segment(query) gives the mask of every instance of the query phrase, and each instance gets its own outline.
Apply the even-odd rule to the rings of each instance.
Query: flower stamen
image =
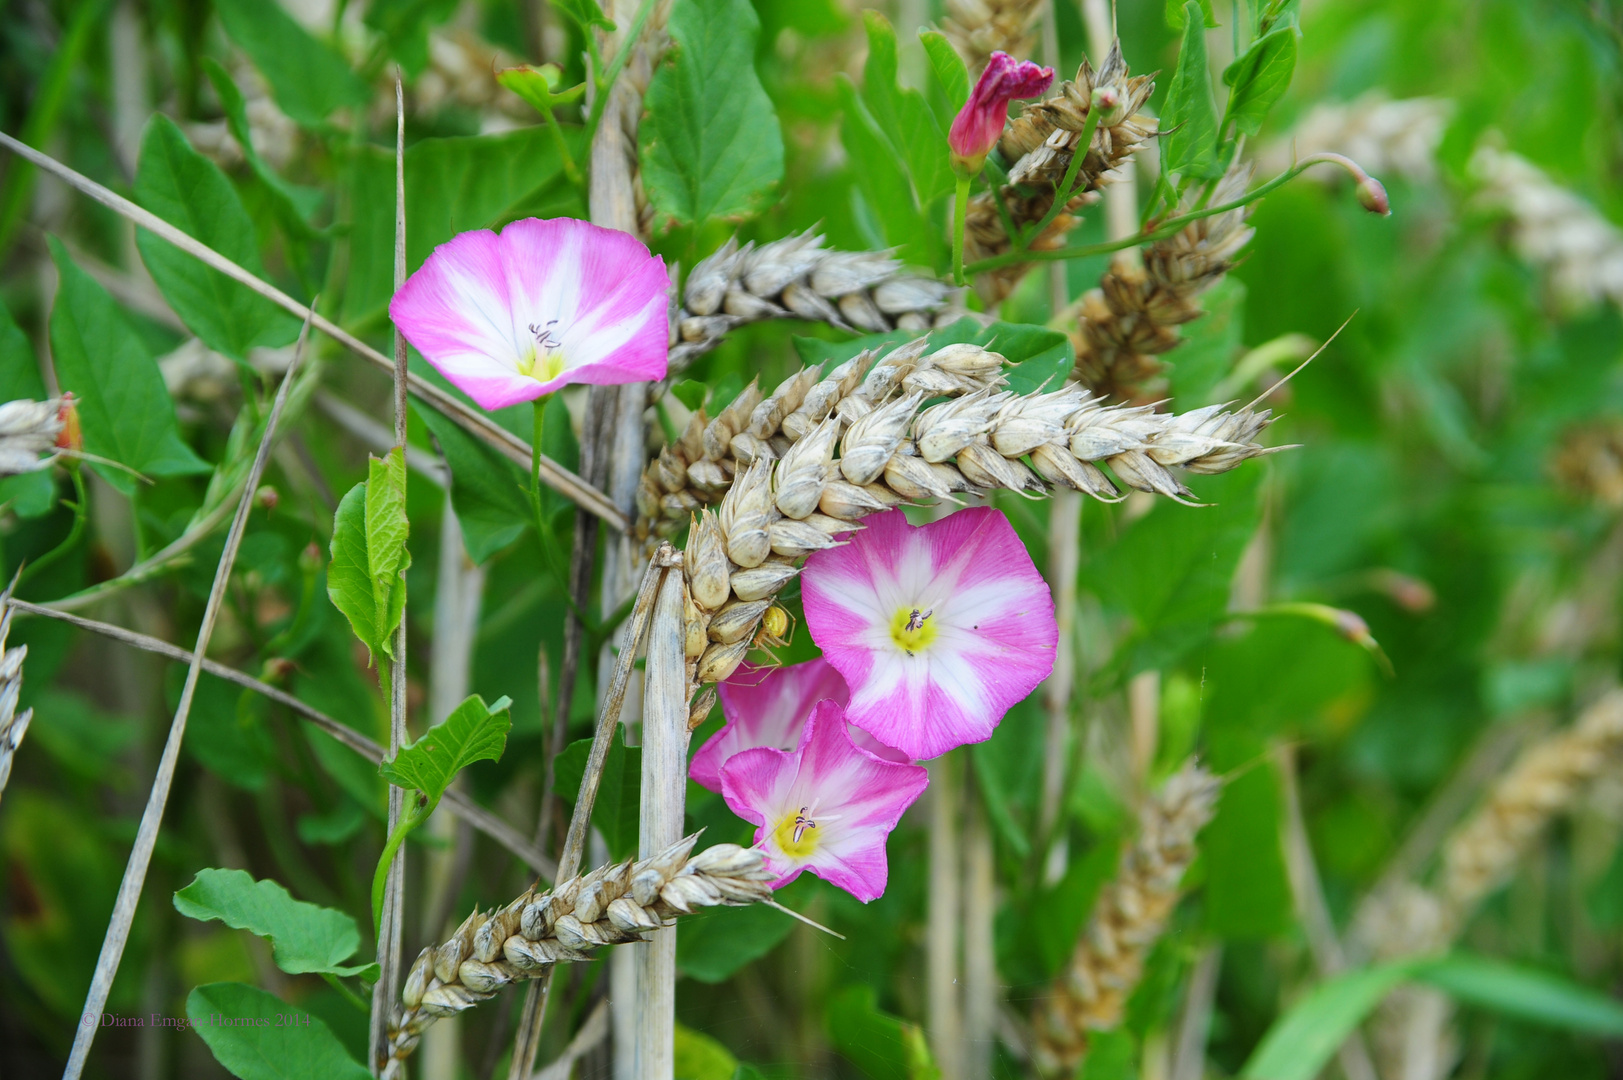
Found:
[[[934,613],[933,606],[928,608],[911,607],[898,609],[891,623],[891,638],[910,656],[914,656],[918,650],[925,648],[937,637],[938,627],[929,621]]]

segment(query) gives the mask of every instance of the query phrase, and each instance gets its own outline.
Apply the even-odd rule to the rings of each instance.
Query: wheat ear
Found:
[[[0,478],[48,468],[57,459],[55,454],[41,458],[41,454],[53,450],[63,429],[63,398],[55,398],[40,402],[23,399],[0,404]]]
[[[693,834],[648,858],[603,867],[538,894],[531,889],[500,909],[473,913],[444,944],[424,949],[408,972],[402,990],[403,1009],[391,1023],[387,1062],[381,1074],[385,1079],[404,1077],[404,1061],[415,1048],[424,1029],[441,1017],[454,1015],[490,998],[514,982],[537,977],[557,963],[584,960],[598,947],[646,940],[643,935],[697,909],[721,905],[734,906],[770,900],[770,883],[776,876],[759,850],[723,843],[690,855],[699,834]]]
[[[1009,166],[1008,181],[995,193],[983,192],[970,199],[966,221],[966,261],[972,262],[1009,253],[1015,248],[1003,215],[1018,231],[1030,229],[1048,217],[1076,151],[1085,153],[1074,180],[1075,194],[1041,232],[1026,245],[1029,250],[1057,249],[1078,221],[1074,212],[1099,200],[1099,191],[1119,179],[1134,154],[1157,132],[1157,119],[1139,112],[1154,88],[1153,76],[1130,76],[1118,40],[1097,72],[1084,58],[1075,79],[1064,82],[1053,97],[1025,106],[1021,115],[1008,124],[997,147]],[[1025,264],[992,270],[980,283],[984,297],[996,301],[1008,295],[1030,266]],[[1080,145],[1096,100],[1100,111],[1088,146]]]
[[[9,780],[15,755],[25,736],[32,717],[32,708],[18,712],[17,707],[22,683],[23,663],[27,655],[27,645],[7,649],[6,644],[14,610],[11,597],[16,583],[16,577],[0,596],[0,796],[2,796]]]
[[[1028,58],[1037,39],[1037,25],[1043,10],[1042,0],[947,0],[941,29],[963,59],[971,75],[976,76],[986,67],[993,52],[1001,51],[1020,59]]]
[[[1195,854],[1194,837],[1213,817],[1222,782],[1192,758],[1139,811],[1139,836],[1121,857],[1116,879],[1101,890],[1086,929],[1065,971],[1056,979],[1036,1018],[1036,1059],[1042,1072],[1049,1074],[1072,1072],[1085,1055],[1089,1031],[1113,1028],[1120,1023],[1127,1000],[1139,982],[1147,954],[1163,932],[1179,896],[1180,883]]]
[[[1231,269],[1239,251],[1255,233],[1246,223],[1249,206],[1195,221],[1175,235],[1137,251],[1124,251],[1115,257],[1096,288],[1084,295],[1076,305],[1077,327],[1070,334],[1077,358],[1072,377],[1100,395],[1130,400],[1161,367],[1155,357],[1181,343],[1180,327],[1204,314],[1197,300]],[[1236,165],[1220,181],[1208,200],[1216,206],[1243,196],[1252,174],[1251,165]]]
[[[1002,390],[1004,357],[976,345],[956,344],[926,354],[926,338],[881,353],[871,349],[823,374],[818,366],[801,369],[764,398],[753,382],[712,420],[698,410],[683,435],[646,468],[638,493],[638,535],[649,545],[692,524],[683,565],[690,597],[688,649],[699,683],[724,680],[744,658],[756,626],[777,592],[798,574],[801,560],[812,551],[834,546],[868,514],[894,506],[1007,489],[1038,497],[1054,485],[1113,500],[1121,491],[1099,466],[1108,466],[1124,486],[1186,500],[1190,493],[1169,469],[1219,473],[1272,450],[1255,441],[1272,417],[1268,410],[1209,407],[1182,414],[1159,414],[1146,407],[1107,406],[1079,385],[1021,395]],[[923,409],[925,400],[942,397],[947,401]]]
[[[1392,100],[1379,90],[1373,90],[1348,103],[1317,103],[1287,136],[1269,143],[1258,155],[1265,172],[1283,171],[1301,159],[1323,152],[1335,152],[1353,159],[1374,176],[1395,175],[1412,182],[1432,182],[1436,176],[1436,153],[1455,109],[1452,100],[1424,97]],[[1314,174],[1328,181],[1338,178],[1336,173],[1329,171]]]
[[[885,252],[848,252],[823,248],[823,236],[810,231],[756,246],[733,239],[694,266],[685,283],[681,306],[673,313],[668,371],[673,375],[716,346],[733,327],[766,319],[791,318],[825,322],[845,330],[862,333],[929,329],[966,315],[955,289],[932,277],[908,271]]]

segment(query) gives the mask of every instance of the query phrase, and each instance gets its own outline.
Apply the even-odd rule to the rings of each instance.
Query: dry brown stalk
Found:
[[[22,666],[28,652],[26,644],[13,648],[5,648],[14,609],[11,598],[16,583],[15,579],[0,596],[0,796],[2,796],[9,780],[15,755],[25,736],[32,717],[32,708],[17,712],[22,679]]]
[[[1036,41],[1038,24],[1044,7],[1042,0],[948,0],[941,28],[965,62],[973,79],[986,67],[993,52],[1002,51],[1018,59],[1028,58]]]
[[[1554,816],[1570,810],[1586,786],[1609,767],[1615,766],[1623,749],[1623,691],[1611,691],[1586,709],[1571,728],[1542,739],[1522,754],[1503,777],[1495,783],[1481,808],[1449,837],[1442,850],[1442,871],[1438,890],[1443,906],[1445,924],[1455,931],[1486,896],[1504,882]]]
[[[722,843],[691,856],[696,833],[647,858],[603,867],[538,894],[532,888],[502,908],[471,914],[452,937],[439,946],[424,949],[406,976],[402,992],[403,1011],[391,1022],[388,1061],[381,1075],[387,1079],[404,1077],[404,1063],[429,1025],[488,999],[513,982],[538,977],[557,963],[586,960],[597,947],[647,940],[645,934],[704,907],[742,905],[771,899],[773,873],[760,850]]]
[[[1008,181],[996,195],[986,191],[971,198],[966,221],[966,262],[1008,254],[1014,247],[997,201],[1000,197],[1016,230],[1035,227],[1050,212],[1097,100],[1102,112],[1074,181],[1077,193],[1027,247],[1032,251],[1062,247],[1065,235],[1079,222],[1074,212],[1099,200],[1099,190],[1120,179],[1133,156],[1157,130],[1157,119],[1138,111],[1154,89],[1153,76],[1130,77],[1117,40],[1097,73],[1084,58],[1075,79],[1064,82],[1053,97],[1025,106],[1021,115],[1008,124],[997,147],[1009,167]],[[985,275],[979,286],[985,299],[996,302],[1009,294],[1030,266],[1025,264],[1002,268]]]
[[[1562,485],[1577,494],[1595,500],[1612,509],[1623,509],[1623,424],[1615,420],[1604,420],[1574,429],[1564,436],[1551,462],[1551,470]]]
[[[845,330],[862,333],[930,329],[950,322],[966,314],[953,287],[927,275],[910,272],[885,252],[848,252],[823,248],[823,236],[810,231],[756,246],[752,242],[740,246],[734,238],[695,266],[685,282],[681,307],[673,313],[669,371],[672,376],[719,343],[735,326],[766,319],[793,318],[826,322]]]
[[[1102,889],[1083,936],[1065,972],[1058,977],[1035,1019],[1036,1057],[1040,1070],[1048,1075],[1073,1071],[1086,1053],[1089,1032],[1118,1026],[1127,1000],[1138,983],[1147,954],[1164,929],[1178,899],[1181,879],[1195,856],[1194,837],[1213,817],[1222,782],[1192,758],[1139,811],[1139,836],[1123,854],[1116,879]]]
[[[1139,407],[1107,406],[1080,386],[1021,395],[1001,390],[1004,358],[977,345],[955,344],[926,354],[922,338],[885,352],[867,351],[823,374],[820,365],[800,370],[764,397],[753,382],[712,420],[698,410],[680,440],[666,446],[645,471],[638,493],[638,535],[649,545],[693,522],[684,561],[691,602],[688,648],[699,683],[723,680],[741,662],[771,598],[797,574],[804,555],[836,544],[868,514],[907,502],[927,502],[1002,488],[1040,497],[1053,485],[1112,500],[1121,492],[1099,466],[1108,466],[1122,485],[1185,500],[1190,494],[1169,467],[1201,473],[1223,472],[1270,450],[1255,441],[1272,416],[1268,410],[1206,408],[1174,416]],[[950,399],[921,411],[926,398]]]
[[[1180,326],[1201,316],[1200,296],[1219,282],[1233,265],[1237,254],[1255,232],[1246,223],[1250,208],[1242,208],[1195,221],[1175,235],[1139,250],[1118,253],[1096,287],[1077,301],[1077,327],[1070,335],[1078,359],[1072,377],[1102,396],[1131,400],[1162,367],[1156,357],[1181,343]],[[1237,165],[1218,183],[1208,202],[1219,206],[1243,195],[1252,174],[1250,165]]]
[[[41,458],[41,454],[53,450],[63,427],[62,412],[63,398],[55,398],[42,402],[23,399],[0,404],[0,478],[48,468],[57,459],[55,454]]]

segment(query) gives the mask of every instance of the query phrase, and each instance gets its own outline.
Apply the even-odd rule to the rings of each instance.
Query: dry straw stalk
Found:
[[[1140,980],[1146,955],[1163,932],[1178,898],[1181,879],[1195,856],[1194,838],[1213,816],[1222,781],[1192,759],[1168,780],[1159,793],[1145,801],[1139,813],[1139,835],[1122,857],[1116,878],[1101,891],[1086,929],[1065,971],[1056,980],[1036,1019],[1036,1061],[1046,1075],[1073,1072],[1086,1053],[1088,1032],[1116,1027],[1121,1021],[1126,1002]]]
[[[15,755],[25,736],[33,714],[32,708],[18,712],[17,707],[21,689],[23,664],[28,651],[26,645],[7,649],[6,644],[13,615],[15,610],[11,598],[16,583],[15,579],[0,596],[0,797],[4,794],[12,769]]]
[[[550,971],[555,963],[585,960],[600,946],[646,941],[646,934],[668,924],[677,917],[707,907],[741,905],[771,899],[770,881],[776,876],[760,851],[723,843],[690,855],[698,836],[693,834],[650,857],[603,867],[538,894],[530,889],[499,910],[472,913],[452,937],[439,946],[424,949],[406,976],[402,992],[403,1011],[391,1023],[388,1061],[381,1075],[387,1079],[404,1077],[404,1063],[429,1024],[485,1001],[509,985]]]

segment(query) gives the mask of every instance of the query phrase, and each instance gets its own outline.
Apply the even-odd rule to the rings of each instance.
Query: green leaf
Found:
[[[227,71],[213,58],[204,56],[200,62],[215,90],[229,128],[251,171],[270,195],[278,217],[293,234],[306,238],[322,236],[326,231],[312,228],[308,222],[319,210],[326,196],[320,189],[290,183],[279,175],[266,163],[253,144],[246,112],[246,99]]]
[[[0,304],[0,401],[7,402],[22,399],[41,401],[46,399],[47,393],[34,350],[27,336],[15,322],[9,310],[4,304]]]
[[[671,387],[671,393],[691,411],[697,411],[703,404],[708,388],[705,383],[690,379],[685,379],[678,382]]]
[[[1184,342],[1168,355],[1172,392],[1181,409],[1209,403],[1211,391],[1232,369],[1242,343],[1243,317],[1246,289],[1238,279],[1228,276],[1202,296],[1201,304],[1206,314],[1183,329]]]
[[[436,247],[464,230],[499,227],[521,216],[586,216],[578,190],[564,179],[555,137],[543,124],[499,135],[424,139],[406,149],[407,271],[418,268]],[[356,325],[380,317],[394,291],[395,167],[393,152],[366,146],[357,152],[349,198],[353,216],[349,242],[351,263],[345,283],[344,321]],[[564,134],[577,158],[583,150],[579,127],[564,127]]]
[[[1264,940],[1282,932],[1293,923],[1292,896],[1281,844],[1282,797],[1278,776],[1272,767],[1265,764],[1242,772],[1225,785],[1214,819],[1203,832],[1201,849],[1207,872],[1204,896],[1207,931],[1218,938]]]
[[[407,546],[409,526],[406,510],[407,475],[403,447],[396,447],[382,458],[369,458],[364,511],[368,576],[370,580],[375,608],[375,622],[382,651],[393,660],[394,633],[403,615],[406,599],[405,572],[412,562]]]
[[[748,964],[770,952],[786,938],[796,923],[791,917],[766,906],[753,904],[740,907],[718,907],[707,909],[681,921],[677,949],[677,966],[681,973],[702,983],[715,984],[725,981]]]
[[[187,1015],[195,1029],[223,1068],[242,1080],[307,1080],[316,1076],[328,1080],[369,1080],[369,1070],[352,1058],[325,1023],[261,990],[243,984],[226,982],[199,986],[187,997]]]
[[[969,82],[967,68],[962,58],[944,35],[936,30],[920,30],[919,36],[930,64],[930,69],[954,114],[962,109],[969,97]]]
[[[640,128],[642,176],[651,202],[661,217],[687,225],[716,218],[737,220],[752,215],[768,205],[784,173],[784,148],[778,120],[753,63],[759,20],[748,0],[687,0],[674,6],[669,23],[675,56],[657,71],[646,97],[647,112]]]
[[[142,143],[133,191],[140,205],[255,274],[263,273],[253,225],[232,184],[214,163],[195,151],[174,122],[160,113],[153,117]],[[146,230],[137,230],[136,241],[142,259],[162,293],[187,327],[212,349],[245,362],[251,347],[278,347],[296,340],[300,323],[282,308]]]
[[[1610,1039],[1623,1038],[1623,1006],[1608,994],[1590,989],[1557,974],[1477,956],[1458,954],[1420,963],[1411,971],[1414,978],[1444,991],[1459,1002],[1533,1022]]]
[[[566,14],[585,32],[590,33],[594,26],[611,32],[616,29],[616,24],[606,16],[596,0],[554,0],[554,6]]]
[[[77,394],[86,450],[151,476],[173,476],[207,472],[210,468],[179,436],[172,403],[156,363],[109,294],[74,264],[61,243],[52,237],[48,240],[61,279],[49,326],[53,360],[62,389]],[[124,470],[94,465],[99,476],[129,496],[138,481]]]
[[[413,407],[435,438],[451,472],[451,499],[470,559],[481,565],[517,540],[533,520],[533,512],[523,493],[529,479],[509,460],[462,430],[459,425],[435,409]]]
[[[853,985],[836,992],[828,1002],[825,1015],[828,1033],[837,1050],[857,1067],[868,1080],[938,1080],[941,1073],[932,1060],[921,1027],[878,1010],[875,990],[869,985]]]
[[[191,883],[173,894],[174,907],[183,915],[202,921],[218,920],[235,929],[244,929],[270,941],[277,966],[289,974],[327,973],[342,977],[357,975],[369,980],[377,979],[378,964],[347,965],[343,963],[360,948],[360,935],[355,920],[341,911],[293,899],[286,889],[273,880],[257,881],[243,870],[209,868],[198,872]]]
[[[1321,984],[1276,1020],[1239,1074],[1243,1080],[1312,1080],[1347,1037],[1389,992],[1407,978],[1405,965],[1395,964],[1346,972]]]
[[[679,1023],[675,1025],[673,1044],[673,1080],[732,1080],[739,1068],[739,1063],[732,1053],[717,1040]]]
[[[364,24],[382,34],[388,54],[399,61],[406,74],[414,78],[426,68],[429,62],[428,37],[430,28],[444,22],[455,12],[459,0],[371,0],[366,9]]]
[[[341,500],[335,513],[333,533],[329,549],[331,560],[327,573],[327,591],[333,605],[346,616],[356,637],[367,647],[371,657],[381,649],[381,637],[368,567],[366,543],[366,482],[354,486]]]
[[[341,56],[309,33],[278,4],[254,0],[216,0],[214,7],[229,38],[245,52],[270,85],[278,106],[292,119],[307,127],[319,126],[334,110],[347,105],[363,105],[371,99],[371,90],[352,70]]]
[[[1166,0],[1165,15],[1167,24],[1172,30],[1183,31],[1189,22],[1185,0]],[[1197,0],[1203,17],[1203,25],[1208,29],[1214,29],[1219,26],[1213,10],[1212,0]]]
[[[1247,52],[1224,71],[1224,81],[1232,86],[1226,116],[1234,120],[1239,131],[1249,136],[1256,136],[1268,113],[1289,87],[1297,56],[1296,31],[1291,26],[1282,26],[1255,42]]]
[[[488,705],[476,694],[466,699],[442,722],[432,727],[419,739],[402,747],[396,757],[380,765],[380,774],[390,783],[403,788],[422,792],[427,797],[430,810],[438,802],[447,786],[464,767],[483,760],[499,760],[505,748],[507,734],[511,726],[510,699],[503,697]]]
[[[848,77],[842,73],[837,77],[836,85],[844,114],[839,135],[852,165],[857,189],[869,212],[877,219],[884,244],[898,248],[899,257],[911,264],[934,266],[943,243],[919,205],[914,187],[896,151]]]
[[[1217,156],[1218,125],[1208,69],[1204,18],[1195,0],[1190,0],[1185,9],[1186,24],[1176,70],[1164,105],[1161,130],[1168,132],[1163,141],[1163,171],[1193,177],[1212,177],[1220,171]]]
[[[629,857],[638,851],[640,808],[641,747],[626,747],[621,730],[616,729],[606,759],[593,809],[592,823],[602,834],[614,859]],[[577,799],[592,740],[587,738],[570,743],[555,761],[556,791],[573,806]]]
[[[581,83],[560,93],[554,93],[561,81],[561,70],[557,64],[547,63],[538,67],[527,65],[499,70],[495,75],[499,83],[519,96],[543,115],[562,106],[576,102],[584,95],[586,84]]]
[[[946,135],[921,94],[898,85],[897,39],[893,27],[881,13],[870,9],[863,12],[869,47],[864,69],[863,99],[898,160],[904,163],[910,176],[918,203],[922,206],[953,190],[955,183]]]

